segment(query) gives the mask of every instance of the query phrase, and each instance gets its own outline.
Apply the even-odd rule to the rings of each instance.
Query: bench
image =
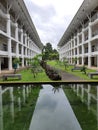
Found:
[[[82,70],[83,67],[75,67],[71,69],[71,71],[76,70]]]
[[[98,76],[98,72],[91,72],[89,73],[88,74],[89,78],[93,78],[93,76]]]
[[[7,80],[7,78],[16,78],[17,77],[20,81],[21,79],[21,74],[6,74],[2,76],[3,80]]]
[[[75,67],[71,69],[71,71],[76,70],[80,70],[80,71],[85,73],[86,75],[86,69],[88,69],[84,66],[80,67],[76,66]]]

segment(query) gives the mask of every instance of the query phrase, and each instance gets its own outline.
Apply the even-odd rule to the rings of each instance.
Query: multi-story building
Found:
[[[37,54],[40,54],[43,46],[40,40],[39,36],[33,23],[23,0],[0,0],[0,72],[5,69],[12,70],[13,68],[13,61],[15,57],[20,58],[21,63],[20,67],[24,67],[27,64],[25,59],[28,58],[30,58],[29,59],[33,57]]]
[[[76,14],[69,25],[67,29],[64,33],[58,44],[59,49],[60,59],[61,60],[65,57],[67,58],[70,64],[73,64],[73,58],[77,58],[77,65],[87,65],[89,67],[94,67],[92,66],[98,67],[98,0],[84,0],[84,1],[80,7]]]

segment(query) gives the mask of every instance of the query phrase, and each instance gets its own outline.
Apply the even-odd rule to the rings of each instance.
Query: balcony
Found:
[[[94,22],[97,18],[98,20],[98,11],[93,17],[92,15],[91,22]]]
[[[88,48],[87,46],[84,50],[84,53],[88,53]]]
[[[97,30],[93,32],[92,33],[92,37],[96,37],[94,36],[98,35],[98,30]]]
[[[3,22],[0,18],[0,30],[6,33],[7,31],[5,22],[3,23],[1,22]]]
[[[97,47],[94,45],[91,47],[91,52],[95,52],[98,51]]]
[[[0,50],[0,53],[1,57],[6,56],[8,56],[8,52],[6,51],[4,51]]]
[[[85,36],[84,40],[87,41],[88,40],[88,36]]]

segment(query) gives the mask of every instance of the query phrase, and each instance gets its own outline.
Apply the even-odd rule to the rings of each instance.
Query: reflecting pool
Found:
[[[37,85],[29,84],[25,85],[14,85],[8,86],[0,85],[0,130],[98,130],[98,85],[96,84],[73,84],[53,85],[47,84]]]
[[[64,129],[71,130],[81,130],[81,128],[74,113],[73,112],[71,107],[62,89],[63,88],[58,88],[57,92],[51,85],[43,85],[43,89],[40,92],[40,93],[34,113],[31,121],[30,130],[66,130]]]

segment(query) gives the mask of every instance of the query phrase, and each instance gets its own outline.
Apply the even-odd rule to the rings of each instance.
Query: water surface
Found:
[[[57,90],[50,85],[43,85],[43,89],[40,92],[36,107],[31,121],[30,128],[29,130],[81,130],[81,128],[76,117],[75,116],[66,96],[65,95],[62,89],[63,88],[58,88]]]

